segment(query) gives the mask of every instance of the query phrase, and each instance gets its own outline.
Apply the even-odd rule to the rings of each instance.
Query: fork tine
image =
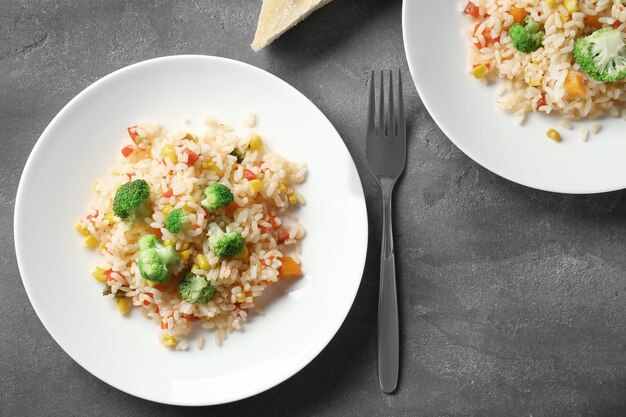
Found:
[[[387,132],[387,136],[391,137],[395,136],[395,125],[394,104],[393,81],[393,74],[392,70],[389,70],[389,77],[388,110]]]
[[[375,131],[376,126],[375,125],[375,112],[376,108],[375,99],[375,73],[372,69],[370,79],[370,93],[368,109],[367,132],[373,134]]]
[[[384,136],[385,129],[384,118],[384,108],[385,110],[384,103],[384,72],[382,69],[380,72],[380,91],[379,104],[380,102],[379,109],[379,121],[378,132],[379,136]]]
[[[403,90],[401,74],[401,70],[398,68],[398,136],[406,138],[406,120],[404,110],[403,94]]]

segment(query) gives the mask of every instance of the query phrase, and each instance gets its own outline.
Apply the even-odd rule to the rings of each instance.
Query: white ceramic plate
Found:
[[[406,55],[412,76],[421,98],[434,120],[454,144],[483,167],[514,182],[542,190],[566,193],[597,193],[626,188],[626,123],[621,118],[602,120],[602,133],[592,136],[586,144],[579,140],[580,129],[591,126],[592,122],[577,122],[575,130],[570,131],[560,128],[558,118],[533,113],[522,128],[515,124],[512,116],[499,111],[495,105],[497,84],[488,88],[469,75],[469,47],[463,34],[464,28],[471,24],[461,13],[462,0],[429,1],[405,0],[403,6],[403,32]],[[545,136],[545,130],[556,127],[564,137],[562,143],[554,143]]]
[[[73,359],[98,378],[127,393],[157,402],[184,405],[210,405],[238,400],[267,390],[298,372],[324,348],[338,330],[353,303],[362,275],[366,254],[368,225],[363,191],[355,165],[338,133],[324,115],[305,97],[283,81],[253,66],[226,59],[203,56],[177,56],[146,61],[114,72],[84,90],[57,115],[43,133],[28,160],[19,185],[15,213],[15,245],[23,282],[33,307],[50,334]],[[89,276],[100,257],[84,248],[72,224],[87,210],[93,181],[117,160],[121,147],[128,142],[125,128],[139,121],[160,121],[170,128],[181,127],[184,118],[200,122],[206,113],[235,126],[252,110],[258,113],[258,131],[271,148],[291,160],[307,162],[310,171],[306,182],[300,189],[307,201],[298,216],[309,232],[303,244],[304,277],[276,294],[263,316],[254,316],[241,333],[232,333],[220,349],[214,343],[210,332],[203,350],[197,350],[192,340],[190,352],[166,351],[158,341],[156,326],[136,311],[123,318],[112,303],[101,298],[102,285]],[[339,235],[351,241],[338,250],[335,244]]]

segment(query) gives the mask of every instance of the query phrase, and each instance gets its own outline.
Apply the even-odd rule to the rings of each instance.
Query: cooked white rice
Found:
[[[499,78],[505,86],[497,100],[498,107],[504,111],[514,113],[518,124],[520,111],[524,114],[531,112],[558,113],[565,118],[573,120],[583,118],[595,119],[604,116],[620,116],[626,102],[625,82],[604,83],[593,80],[575,63],[572,52],[576,38],[592,33],[597,28],[589,26],[591,16],[599,16],[596,25],[615,28],[623,32],[626,28],[626,6],[620,0],[575,0],[577,11],[570,13],[562,0],[558,0],[556,8],[551,8],[546,0],[470,0],[481,10],[479,19],[468,16],[472,23],[467,30],[467,37],[470,43],[470,64],[474,67],[484,64],[489,66],[490,71],[487,77]],[[523,10],[543,26],[546,34],[541,48],[529,54],[520,53],[514,47],[508,34],[508,29],[514,22],[514,16],[510,13],[513,7]],[[581,77],[585,88],[585,95],[577,98],[569,94],[564,86],[568,75]],[[463,7],[468,3],[464,0]]]
[[[200,321],[203,328],[212,330],[219,345],[230,331],[242,329],[258,298],[266,288],[278,281],[282,261],[286,255],[298,263],[299,243],[306,231],[289,209],[296,204],[304,204],[304,198],[293,188],[305,180],[306,165],[290,162],[269,151],[257,135],[251,147],[252,135],[238,137],[231,128],[207,116],[205,132],[168,132],[156,124],[144,123],[134,129],[142,139],[138,144],[131,144],[133,151],[128,157],[120,157],[119,163],[110,169],[108,176],[94,182],[95,197],[87,216],[79,221],[78,228],[99,242],[96,250],[103,255],[102,268],[107,270],[106,283],[112,294],[105,296],[110,300],[122,296],[132,299],[132,305],[161,328],[160,338],[166,346],[184,350],[190,347],[184,336],[190,333],[194,321]],[[139,237],[152,232],[174,246],[183,260],[181,270],[164,284],[151,287],[142,277],[136,264]],[[126,224],[113,215],[112,205],[115,192],[121,184],[141,178],[150,185],[150,199],[153,215],[138,222]],[[206,225],[213,221],[241,233],[245,242],[244,253],[231,260],[217,258],[206,242]],[[180,299],[176,285],[190,268],[194,273],[204,275],[216,289],[215,296],[206,304],[191,304]],[[227,185],[233,192],[235,205],[208,213],[199,205],[205,186],[217,182]],[[176,234],[169,233],[164,226],[167,212],[177,208],[186,209],[192,226]],[[174,163],[160,153],[164,145],[173,145],[179,162]],[[261,191],[255,192],[246,177],[251,171],[262,183]],[[198,254],[205,256],[210,266],[206,271],[194,263]],[[199,157],[191,167],[187,165],[189,154],[185,148]],[[245,158],[240,163],[232,153],[237,147]],[[245,124],[249,127],[254,126],[254,116],[249,115]],[[201,349],[205,342],[203,336],[195,345]]]
[[[588,128],[583,128],[580,133],[580,139],[583,143],[584,142],[588,141],[590,133]]]

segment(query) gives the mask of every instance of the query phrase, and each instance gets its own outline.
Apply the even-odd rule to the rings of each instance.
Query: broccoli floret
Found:
[[[215,287],[204,278],[203,276],[189,273],[178,286],[178,291],[182,299],[193,304],[204,304],[213,298],[215,291]]]
[[[243,238],[240,234],[234,231],[230,231],[225,233],[217,223],[211,223],[208,228],[208,234],[207,232],[209,246],[216,255],[221,258],[231,258],[237,255],[243,248],[244,243]]]
[[[187,226],[189,222],[187,213],[182,209],[174,209],[169,215],[166,220],[165,224],[165,228],[171,233],[177,233]]]
[[[112,293],[111,288],[111,286],[107,283],[104,288],[102,294],[104,296],[110,295]]]
[[[147,280],[154,282],[163,282],[169,279],[170,275],[168,268],[169,265],[178,265],[180,261],[179,255],[173,247],[167,247],[154,235],[148,234],[141,237],[139,241],[139,247],[140,251],[137,263],[141,275]]]
[[[509,31],[509,35],[515,48],[522,53],[530,53],[535,51],[541,47],[545,34],[540,28],[539,24],[536,20],[529,16],[524,19],[523,23],[516,23],[512,25]]]
[[[234,199],[234,197],[230,189],[224,185],[219,183],[215,183],[210,185],[204,189],[205,199],[202,200],[200,204],[208,210],[212,211],[220,207],[229,205]]]
[[[244,158],[244,156],[237,147],[229,154],[236,157],[237,158],[237,162],[239,163],[243,162]]]
[[[116,192],[114,197],[113,208],[114,214],[124,221],[130,221],[144,217],[149,216],[148,200],[150,193],[149,187],[146,181],[142,179],[137,180],[123,184]]]
[[[577,63],[585,73],[597,81],[606,82],[615,82],[626,78],[626,46],[622,33],[611,28],[605,28],[596,31],[589,36],[577,39],[575,43],[573,54]]]
[[[102,294],[104,296],[106,296],[112,294],[112,290],[111,286],[107,283],[104,288]],[[115,298],[123,298],[126,296],[124,292],[118,289],[116,293],[114,295]]]

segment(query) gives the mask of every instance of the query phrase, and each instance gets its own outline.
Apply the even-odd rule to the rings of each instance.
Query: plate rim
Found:
[[[117,69],[103,76],[80,91],[54,116],[40,135],[31,150],[21,173],[15,199],[13,222],[14,245],[19,274],[30,304],[47,332],[62,350],[75,362],[92,375],[112,387],[133,396],[157,403],[184,406],[206,406],[230,403],[252,397],[268,390],[288,380],[307,366],[324,350],[336,335],[350,312],[362,283],[367,257],[367,251],[369,240],[369,219],[362,179],[354,159],[345,142],[331,121],[308,97],[286,81],[268,71],[251,64],[237,60],[220,56],[196,54],[179,54],[157,57],[137,62]],[[20,225],[22,221],[20,217],[21,207],[25,204],[24,197],[27,179],[33,169],[32,162],[43,143],[50,141],[53,136],[48,136],[51,129],[74,107],[75,103],[100,85],[120,75],[141,67],[178,60],[191,60],[221,62],[242,67],[250,71],[257,72],[263,76],[272,78],[288,90],[305,100],[319,113],[340,140],[338,145],[344,149],[352,162],[351,167],[359,182],[358,186],[360,211],[363,217],[364,239],[359,246],[358,255],[360,266],[360,276],[352,294],[346,294],[350,302],[345,304],[345,311],[339,311],[341,318],[324,339],[299,362],[294,366],[273,379],[268,377],[268,382],[257,384],[255,388],[215,401],[206,402],[201,399],[197,402],[178,401],[172,397],[168,400],[158,399],[142,392],[131,392],[117,386],[108,376],[104,377],[93,372],[88,365],[76,359],[65,347],[66,342],[61,342],[50,329],[51,327],[42,314],[43,307],[33,302],[33,287],[24,276],[26,260],[24,254],[24,243],[21,238]]]
[[[421,83],[417,83],[418,75],[420,72],[419,68],[416,64],[409,45],[413,42],[418,42],[417,40],[413,41],[407,37],[407,27],[409,20],[408,13],[409,3],[416,2],[411,0],[403,0],[402,9],[402,36],[405,55],[413,83],[421,100],[429,114],[437,126],[452,143],[468,157],[483,168],[492,173],[508,181],[533,189],[541,191],[567,195],[581,195],[600,194],[618,191],[626,188],[626,181],[621,185],[614,185],[602,187],[588,188],[560,189],[557,187],[544,186],[517,178],[513,175],[502,172],[501,169],[488,167],[482,158],[478,156],[459,141],[455,139],[441,119],[437,112],[432,111],[432,106],[424,89]]]

